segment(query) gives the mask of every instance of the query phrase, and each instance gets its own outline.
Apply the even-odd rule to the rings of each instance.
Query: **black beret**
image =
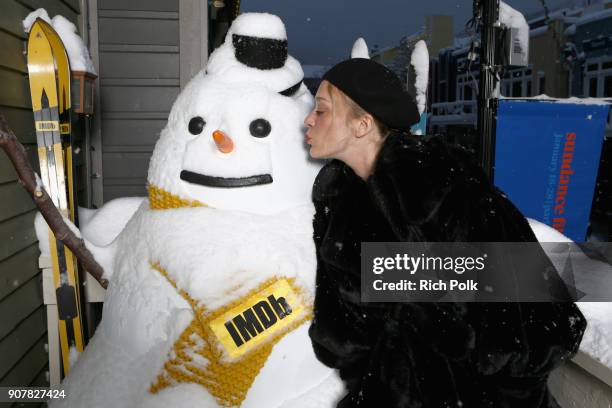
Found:
[[[337,64],[324,74],[323,78],[338,88],[365,110],[390,128],[400,130],[409,130],[411,126],[419,121],[420,117],[414,98],[406,89],[398,77],[390,70],[381,64],[365,58],[353,58]]]

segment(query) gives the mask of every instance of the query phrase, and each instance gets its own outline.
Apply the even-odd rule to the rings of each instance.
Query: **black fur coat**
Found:
[[[525,218],[505,196],[488,182],[483,172],[471,162],[467,152],[449,146],[436,139],[426,141],[392,132],[385,141],[371,177],[365,182],[341,161],[332,161],[321,170],[314,185],[313,200],[315,205],[314,234],[318,264],[314,318],[309,332],[316,355],[324,364],[338,369],[349,391],[338,407],[386,407],[541,408],[558,406],[548,392],[546,383],[549,373],[577,351],[587,322],[574,303],[360,303],[360,242],[365,241],[428,241],[517,242],[537,241]]]

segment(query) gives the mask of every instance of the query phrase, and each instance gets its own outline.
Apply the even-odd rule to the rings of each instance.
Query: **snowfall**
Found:
[[[229,30],[225,43],[211,55],[207,71],[199,73],[179,95],[154,151],[149,170],[148,183],[182,199],[204,204],[200,207],[152,210],[147,199],[131,197],[114,200],[98,210],[80,209],[80,233],[110,280],[105,300],[103,320],[85,352],[77,360],[64,384],[70,391],[88,389],[87,393],[62,406],[188,407],[200,402],[217,407],[217,401],[202,387],[187,382],[162,390],[154,398],[145,391],[163,368],[176,340],[194,318],[193,310],[179,292],[183,291],[211,310],[222,307],[225,303],[242,299],[266,280],[282,277],[294,280],[303,289],[305,303],[312,303],[316,265],[312,239],[310,190],[321,164],[307,160],[303,142],[302,120],[312,105],[312,97],[303,85],[291,99],[277,93],[288,83],[304,75],[298,61],[289,56],[276,75],[241,66],[234,56],[230,35],[264,35],[273,40],[286,39],[285,27],[276,16],[243,14]],[[242,406],[286,406],[332,406],[344,389],[335,372],[322,365],[314,356],[307,333],[306,323],[279,340],[254,382]],[[612,303],[579,303],[589,323],[580,349],[612,369]],[[60,15],[51,19],[41,8],[23,20],[26,32],[37,16],[51,22],[66,45],[73,70],[95,72],[85,45],[76,33],[76,27]],[[255,188],[222,189],[187,183],[178,178],[182,169],[216,178],[242,178],[265,173],[271,175],[275,182]],[[427,83],[427,48],[418,43],[411,61],[417,73],[417,101],[422,111]],[[529,220],[534,231],[541,242],[569,242],[567,238],[546,225]],[[235,148],[230,154],[215,149],[217,131],[232,138]],[[43,256],[49,254],[45,223],[40,216],[35,222]],[[263,118],[272,127],[267,138],[252,137],[252,124]],[[523,25],[511,9],[502,6],[502,22],[511,26]],[[368,57],[365,42],[357,41],[352,49],[355,57]],[[153,261],[167,271],[169,280],[151,267]]]

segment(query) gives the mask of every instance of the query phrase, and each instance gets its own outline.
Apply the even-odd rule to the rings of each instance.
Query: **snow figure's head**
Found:
[[[258,77],[253,70],[260,70],[229,61],[223,66],[222,55],[218,52],[215,56],[218,65],[207,66],[207,74],[197,74],[181,93],[174,104],[167,125],[155,147],[149,169],[148,180],[152,208],[160,201],[169,200],[180,205],[160,205],[156,208],[176,207],[199,203],[215,208],[269,214],[277,212],[310,202],[312,183],[322,163],[310,161],[304,140],[303,120],[311,108],[312,97],[307,90],[298,97],[282,92],[285,85],[297,79],[297,89],[301,88],[301,66],[294,60],[300,75],[294,75],[296,71],[285,67],[265,69],[268,74]],[[277,16],[250,14],[239,17],[230,30],[229,39],[233,32],[245,33],[247,27],[253,35],[259,27],[264,35],[278,34],[269,28],[280,22],[284,37],[284,27]],[[245,47],[241,49],[244,54],[255,55],[264,63],[260,53]],[[276,70],[281,80],[271,75]],[[271,51],[270,56],[274,59],[276,54]]]
[[[304,75],[300,63],[288,53],[286,32],[284,24],[278,16],[265,13],[243,13],[236,18],[229,29],[223,44],[216,49],[211,55],[206,70],[207,74],[224,76],[228,81],[237,82],[255,82],[260,83],[273,91],[307,103],[312,103],[312,96],[302,81]]]

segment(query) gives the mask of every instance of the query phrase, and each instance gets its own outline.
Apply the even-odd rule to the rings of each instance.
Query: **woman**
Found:
[[[400,80],[385,67],[367,59],[351,59],[336,65],[326,73],[316,96],[316,107],[305,120],[308,130],[305,137],[312,157],[333,159],[319,173],[313,189],[313,200],[315,205],[314,234],[318,263],[315,309],[310,335],[317,356],[324,364],[338,369],[348,391],[338,407],[552,407],[557,405],[545,386],[548,374],[577,351],[586,323],[574,303],[360,303],[360,245],[367,241],[466,241],[479,242],[500,241],[517,242],[537,241],[525,218],[487,179],[465,151],[450,147],[434,138],[427,141],[407,134],[410,126],[418,120],[418,113],[410,95],[404,91]]]

